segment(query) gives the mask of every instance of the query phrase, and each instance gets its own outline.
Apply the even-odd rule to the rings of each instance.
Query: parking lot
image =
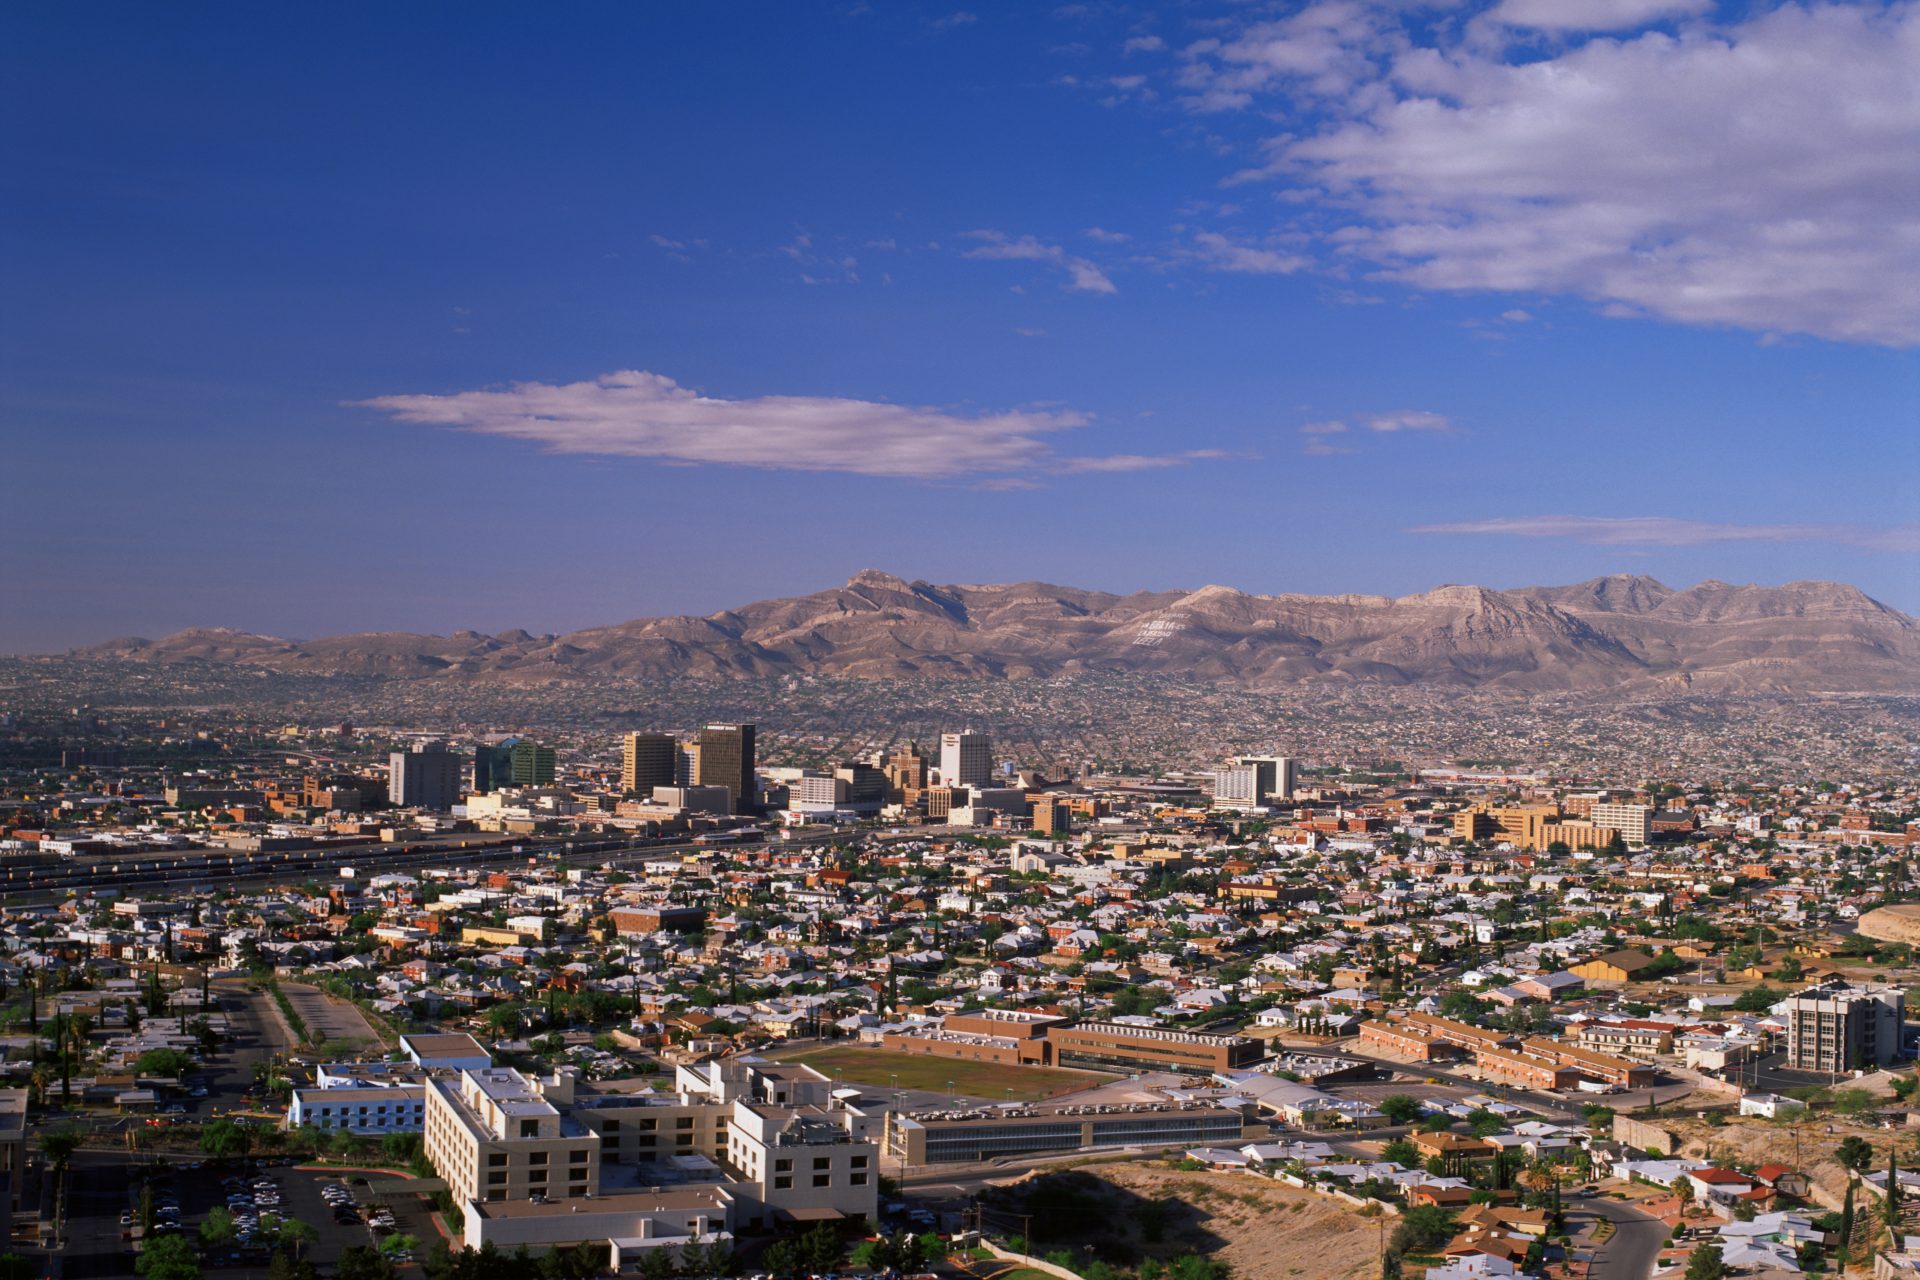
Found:
[[[154,1166],[156,1207],[161,1217],[196,1242],[211,1210],[224,1207],[234,1218],[237,1238],[231,1245],[213,1250],[205,1263],[210,1274],[263,1275],[270,1258],[265,1248],[272,1216],[303,1221],[313,1227],[318,1237],[304,1248],[304,1256],[326,1269],[351,1245],[376,1245],[393,1234],[413,1235],[420,1240],[415,1262],[439,1239],[424,1202],[412,1195],[394,1198],[379,1225],[364,1220],[374,1198],[366,1179],[389,1180],[386,1174],[325,1173],[280,1166],[240,1168],[207,1162],[196,1169],[190,1163]],[[131,1226],[138,1213],[138,1186],[123,1158],[88,1151],[76,1160],[72,1182],[67,1277],[114,1277],[134,1275]]]

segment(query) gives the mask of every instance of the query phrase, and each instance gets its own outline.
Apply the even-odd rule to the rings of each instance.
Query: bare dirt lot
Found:
[[[988,1211],[994,1225],[1009,1223],[1018,1230],[1022,1213],[1030,1216],[1036,1250],[1044,1254],[1060,1249],[1102,1257],[1121,1265],[1133,1265],[1146,1256],[1166,1258],[1190,1252],[1210,1254],[1231,1266],[1235,1280],[1358,1280],[1378,1274],[1381,1222],[1330,1200],[1271,1181],[1240,1174],[1178,1171],[1161,1162],[1117,1162],[1091,1165],[1044,1176],[996,1194]]]

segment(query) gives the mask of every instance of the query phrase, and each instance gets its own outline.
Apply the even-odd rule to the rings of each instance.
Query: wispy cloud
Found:
[[[1212,269],[1228,272],[1254,274],[1291,274],[1312,265],[1314,260],[1306,256],[1236,242],[1221,234],[1213,232],[1199,232],[1194,237],[1197,255]]]
[[[1408,531],[1421,534],[1488,535],[1569,539],[1598,545],[1683,547],[1735,542],[1836,544],[1878,551],[1920,553],[1920,525],[1870,526],[1827,524],[1745,524],[1650,516],[1614,517],[1564,515],[1493,518],[1417,526]]]
[[[1298,433],[1304,437],[1302,452],[1309,456],[1331,456],[1351,454],[1357,451],[1353,447],[1336,441],[1330,437],[1343,437],[1350,432],[1349,424],[1342,420],[1323,420],[1304,424],[1298,428]]]
[[[1224,456],[1208,449],[1164,455],[1127,454],[1092,456],[1060,454],[1045,437],[1088,424],[1089,414],[1061,409],[974,414],[838,397],[768,396],[731,400],[707,396],[656,373],[623,371],[568,385],[521,381],[502,388],[451,393],[383,396],[352,404],[390,414],[400,421],[537,442],[554,452],[653,459],[677,464],[705,464],[962,482],[1052,473],[1138,471]]]
[[[1068,277],[1068,288],[1078,291],[1113,295],[1118,289],[1101,268],[1088,259],[1070,254],[1061,246],[1042,243],[1031,235],[1013,238],[1001,231],[984,229],[964,233],[967,238],[982,242],[965,252],[965,257],[986,260],[1032,261],[1051,265],[1064,271]]]
[[[1594,32],[1631,30],[1653,22],[1701,14],[1712,7],[1712,0],[1502,0],[1489,13],[1490,19],[1512,26],[1559,32]]]
[[[1456,429],[1452,421],[1444,415],[1428,411],[1405,410],[1371,415],[1363,420],[1369,430],[1382,433],[1417,432],[1450,433]]]
[[[1454,434],[1459,430],[1451,419],[1439,413],[1421,410],[1400,410],[1356,415],[1350,419],[1326,419],[1307,422],[1296,429],[1304,439],[1303,451],[1310,456],[1331,456],[1359,452],[1355,439],[1360,430],[1385,436],[1409,433]]]

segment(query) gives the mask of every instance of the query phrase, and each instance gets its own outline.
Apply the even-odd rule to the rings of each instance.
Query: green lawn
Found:
[[[792,1056],[789,1060],[802,1062],[831,1077],[862,1086],[947,1092],[951,1088],[957,1095],[994,1101],[1015,1101],[1036,1101],[1083,1089],[1113,1078],[1099,1072],[963,1061],[865,1047],[845,1046],[806,1051]]]

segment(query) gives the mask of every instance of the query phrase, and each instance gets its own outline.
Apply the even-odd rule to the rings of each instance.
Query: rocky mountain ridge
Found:
[[[152,663],[204,662],[308,674],[520,682],[821,674],[882,679],[909,675],[991,680],[1101,671],[1174,673],[1256,688],[1315,681],[1432,684],[1529,692],[1681,689],[1735,693],[1920,692],[1920,623],[1844,584],[1810,581],[1763,587],[1708,581],[1679,591],[1647,577],[1609,576],[1571,585],[1503,590],[1452,584],[1410,596],[1250,595],[1226,586],[1120,595],[1038,583],[935,585],[869,569],[828,591],[756,603],[710,615],[646,618],[561,635],[372,633],[296,641],[224,629],[192,629],[158,640],[122,639],[74,652],[88,659]]]

